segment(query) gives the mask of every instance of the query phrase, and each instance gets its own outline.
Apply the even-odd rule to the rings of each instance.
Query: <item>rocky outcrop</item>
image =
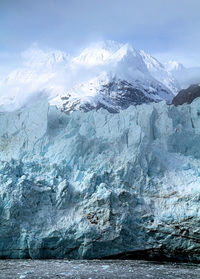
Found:
[[[151,90],[147,88],[141,90],[141,88],[126,81],[114,80],[113,81],[101,86],[98,93],[98,97],[96,101],[92,103],[90,101],[82,103],[81,100],[74,99],[73,95],[67,95],[60,97],[62,101],[58,107],[61,111],[66,113],[70,113],[76,110],[81,110],[79,111],[87,112],[91,110],[98,110],[102,108],[105,109],[111,113],[118,113],[122,110],[126,109],[132,105],[140,105],[145,103],[156,102],[160,102],[162,99],[158,95],[158,93],[167,99],[168,98],[172,98],[173,94],[169,94],[168,90],[161,87],[161,86],[156,89],[158,90]]]
[[[191,104],[193,100],[199,97],[200,97],[200,85],[198,84],[194,84],[196,85],[191,85],[189,88],[181,90],[174,98],[172,102],[172,104],[174,104],[176,106],[184,104],[184,103]]]
[[[54,107],[48,107],[46,101],[39,101],[31,106],[14,112],[0,114],[0,148],[1,152],[0,175],[0,258],[67,258],[74,259],[87,258],[124,257],[128,256],[167,259],[200,261],[200,211],[199,207],[200,197],[200,100],[196,99],[192,104],[178,107],[168,106],[163,102],[156,104],[146,104],[126,109],[117,114],[110,114],[107,110],[92,111],[85,113],[78,111],[68,115],[59,111]]]

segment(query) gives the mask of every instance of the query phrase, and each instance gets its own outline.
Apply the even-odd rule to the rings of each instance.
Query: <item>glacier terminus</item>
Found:
[[[103,108],[86,112],[77,111],[67,114],[49,104],[45,98],[37,99],[18,110],[0,112],[0,223],[0,258],[30,258],[35,259],[54,258],[83,259],[136,256],[140,255],[152,259],[162,259],[200,261],[200,205],[200,102],[199,97],[191,103],[176,107],[165,102],[143,104],[129,107],[117,113],[111,113]]]

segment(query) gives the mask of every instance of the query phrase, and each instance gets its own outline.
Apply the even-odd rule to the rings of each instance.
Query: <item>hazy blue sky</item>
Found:
[[[35,42],[41,47],[49,47],[74,52],[85,46],[90,42],[105,39],[116,40],[122,42],[129,42],[137,48],[143,49],[153,54],[162,60],[173,59],[177,59],[189,66],[192,65],[200,65],[200,0],[0,0],[0,61],[1,65],[17,59],[17,54],[31,46]]]

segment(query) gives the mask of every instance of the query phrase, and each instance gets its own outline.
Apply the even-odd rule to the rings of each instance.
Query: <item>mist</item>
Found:
[[[87,0],[50,0],[36,1],[22,0],[15,1],[9,0],[1,0],[0,5],[0,105],[12,110],[21,106],[29,99],[40,93],[50,99],[59,94],[63,94],[75,85],[91,78],[100,71],[100,65],[91,68],[71,63],[71,59],[76,56],[91,43],[109,39],[124,43],[129,43],[137,49],[142,49],[154,56],[164,63],[173,59],[177,60],[187,67],[200,67],[200,54],[199,50],[200,40],[200,19],[199,15],[200,5],[200,0],[150,0],[108,0],[97,1]]]
[[[77,53],[91,42],[107,39],[123,42],[128,42],[138,49],[142,49],[155,55],[165,62],[173,57],[188,66],[199,66],[200,62],[199,46],[200,44],[200,18],[199,16],[200,4],[199,0],[134,0],[101,0],[103,1],[81,0],[37,0],[33,1],[21,0],[15,1],[7,0],[5,1],[0,1],[0,64],[15,64],[19,59],[19,53],[30,47],[33,43],[37,43],[42,47],[49,47],[66,51]]]

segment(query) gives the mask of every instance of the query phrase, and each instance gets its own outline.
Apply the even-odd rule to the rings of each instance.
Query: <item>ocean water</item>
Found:
[[[63,279],[67,278],[84,279],[95,279],[99,278],[104,279],[122,278],[143,279],[147,278],[158,279],[200,279],[200,265],[196,264],[181,263],[167,263],[125,260],[89,260],[91,261],[84,260],[54,260],[0,260],[0,279]]]

